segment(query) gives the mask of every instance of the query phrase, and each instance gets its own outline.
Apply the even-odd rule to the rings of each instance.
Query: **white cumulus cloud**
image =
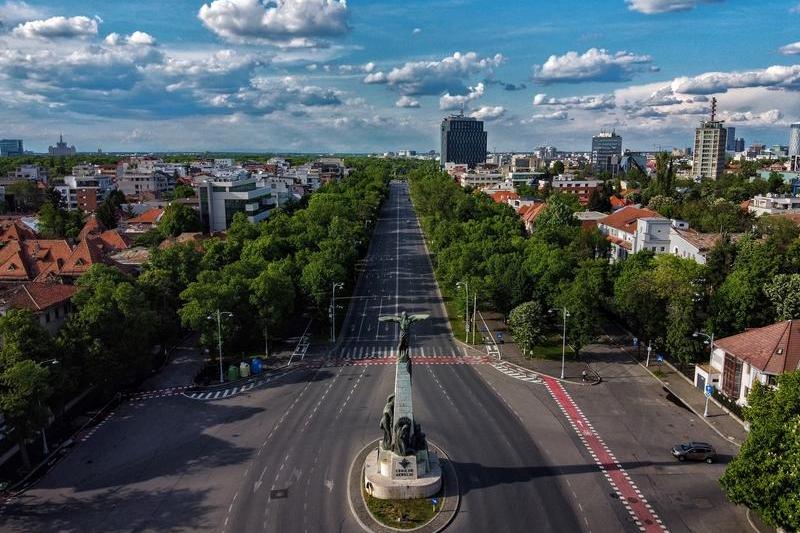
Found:
[[[468,114],[468,115],[479,120],[490,121],[502,118],[506,114],[506,109],[501,106],[482,106]]]
[[[543,83],[576,83],[592,81],[623,81],[630,80],[638,72],[648,69],[653,60],[650,55],[639,55],[626,51],[611,53],[604,49],[592,48],[581,54],[572,50],[561,56],[551,55],[545,63],[534,67],[534,80]]]
[[[104,40],[105,43],[110,46],[117,46],[127,44],[142,46],[154,46],[156,42],[155,38],[144,32],[136,31],[129,35],[123,35],[116,33],[109,34]]]
[[[84,16],[65,17],[61,16],[57,16],[46,19],[33,20],[20,24],[13,29],[12,34],[18,37],[30,39],[33,38],[52,39],[71,38],[84,38],[97,35],[98,31],[98,23],[102,21],[97,17],[91,18]]]
[[[454,110],[463,108],[470,102],[480,98],[485,94],[485,87],[483,83],[479,83],[474,87],[470,87],[468,93],[464,95],[453,95],[447,93],[440,97],[439,104],[439,108],[442,110]]]
[[[584,96],[562,97],[563,98],[549,97],[543,93],[539,93],[534,96],[533,103],[534,106],[558,106],[567,109],[574,108],[586,110],[598,110],[613,109],[615,106],[615,98],[613,94],[592,95]]]
[[[800,41],[797,42],[791,43],[784,46],[779,49],[780,53],[784,55],[800,55]]]
[[[317,39],[345,34],[349,31],[348,21],[349,11],[345,0],[272,0],[267,2],[260,0],[214,0],[200,8],[198,17],[207,28],[224,39],[234,42],[269,42],[289,46],[312,46],[318,44]]]
[[[412,97],[406,96],[402,96],[396,101],[395,106],[399,108],[420,108],[420,102]]]
[[[0,27],[5,23],[14,23],[44,17],[44,13],[38,8],[30,5],[23,1],[9,0],[0,5]]]
[[[669,12],[692,10],[701,4],[717,3],[724,0],[625,0],[630,10],[639,12],[645,14],[657,14]]]
[[[475,73],[490,71],[504,62],[504,57],[500,54],[490,57],[480,57],[474,52],[461,53],[456,51],[452,56],[445,57],[441,60],[408,62],[386,73],[382,71],[373,72],[364,78],[363,82],[369,84],[387,84],[404,95],[438,95],[446,92],[459,94],[467,91],[464,80]]]
[[[671,90],[675,93],[698,95],[706,95],[725,92],[730,89],[737,88],[767,87],[800,90],[800,65],[785,66],[781,65],[775,65],[762,69],[746,71],[722,72],[710,72],[692,77],[680,77],[673,80],[671,84]]]

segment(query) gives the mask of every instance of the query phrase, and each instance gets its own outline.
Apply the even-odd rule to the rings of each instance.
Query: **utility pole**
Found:
[[[332,285],[332,295],[330,312],[331,324],[331,343],[335,343],[336,331],[335,322],[336,324],[336,313],[335,294],[337,288],[342,289],[344,284],[340,282],[334,282]]]
[[[224,315],[227,317],[232,317],[234,313],[228,312],[223,312],[218,308],[215,313],[208,316],[207,318],[210,320],[216,319],[218,328],[218,346],[219,368],[219,379],[220,383],[224,383],[223,363],[222,352],[222,344],[221,321],[221,316]]]
[[[218,308],[216,314],[217,318],[218,332],[218,343],[219,365],[219,379],[221,384],[224,383],[223,365],[222,356],[222,348],[221,325],[221,314]]]
[[[469,307],[469,301],[468,281],[462,282],[456,282],[457,289],[463,287],[465,290],[465,343],[469,343],[470,320]]]
[[[569,314],[565,306],[563,309],[563,323],[562,346],[562,356],[561,377],[562,381],[565,377],[565,358],[566,336],[566,332],[567,318]]]
[[[476,327],[477,299],[477,293],[475,290],[473,293],[474,300],[473,303],[472,327],[472,343],[475,344]]]
[[[649,364],[652,346],[651,348],[651,340],[648,341],[647,352],[646,367],[649,367]]]

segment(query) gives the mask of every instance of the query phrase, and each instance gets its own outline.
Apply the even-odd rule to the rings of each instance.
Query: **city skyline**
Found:
[[[592,134],[614,128],[632,150],[692,146],[694,128],[708,115],[711,96],[719,98],[719,117],[749,143],[788,144],[790,123],[800,120],[800,66],[794,57],[800,49],[790,21],[800,18],[797,2],[764,2],[754,5],[740,1],[613,0],[602,5],[574,0],[553,5],[501,6],[466,0],[394,3],[323,0],[288,0],[267,4],[254,0],[183,0],[165,14],[150,0],[133,7],[80,0],[65,8],[42,2],[0,1],[0,85],[2,138],[24,139],[26,149],[44,153],[62,131],[82,151],[226,151],[377,152],[407,148],[423,151],[436,148],[441,118],[460,109],[486,122],[489,150],[525,151],[547,143],[565,150],[590,150]]]

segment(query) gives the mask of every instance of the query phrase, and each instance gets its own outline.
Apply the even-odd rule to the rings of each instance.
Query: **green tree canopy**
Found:
[[[750,431],[738,454],[728,465],[720,482],[728,498],[734,503],[744,505],[755,511],[769,524],[790,531],[800,530],[800,471],[800,372],[791,372],[778,377],[778,388],[765,386],[757,382],[749,394],[745,417],[750,424]]]

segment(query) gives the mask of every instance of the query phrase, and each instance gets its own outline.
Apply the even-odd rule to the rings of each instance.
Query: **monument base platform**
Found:
[[[406,499],[425,498],[435,495],[442,488],[442,472],[438,457],[434,452],[420,451],[415,455],[404,457],[389,451],[381,449],[380,445],[368,454],[364,461],[363,479],[365,491],[372,496],[379,499]]]

